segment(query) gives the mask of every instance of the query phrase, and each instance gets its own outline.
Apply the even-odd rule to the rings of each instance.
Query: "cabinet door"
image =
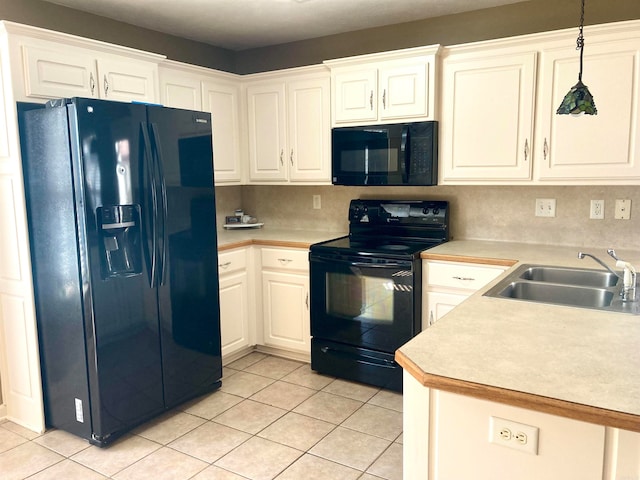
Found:
[[[244,348],[249,346],[249,325],[248,306],[249,302],[248,293],[248,280],[246,270],[232,274],[220,275],[220,318],[222,353],[223,358]]]
[[[310,79],[289,82],[287,86],[288,124],[288,145],[289,177],[291,181],[313,181],[330,182],[330,162],[331,158],[330,147],[330,82],[328,74],[326,78]]]
[[[254,85],[247,87],[249,154],[249,180],[286,181],[288,176],[287,162],[285,164],[286,130],[285,85],[282,81],[274,84]]]
[[[125,101],[157,102],[157,64],[132,59],[98,58],[97,62],[98,68],[98,87],[101,98],[112,100]]]
[[[383,120],[427,115],[427,92],[428,64],[424,63],[417,64],[379,68],[379,80],[378,103],[379,118]]]
[[[359,121],[372,121],[378,119],[377,86],[377,69],[371,68],[372,69],[337,71],[333,74],[335,101],[334,121],[337,123]]]
[[[468,295],[436,292],[428,292],[423,298],[423,307],[422,330],[424,330],[433,324],[443,316],[454,308],[468,297]]]
[[[495,55],[488,58],[480,57],[460,60],[450,56],[443,64],[443,110],[441,156],[442,181],[495,180],[529,180],[531,176],[531,157],[533,133],[536,66],[536,52],[527,52],[507,55]]]
[[[66,98],[76,96],[90,97],[98,97],[97,84],[97,78],[95,60],[93,56],[85,54],[78,50],[58,45],[56,50],[53,46],[42,47],[23,44],[22,51],[25,73],[25,92],[27,97],[46,98]]]
[[[263,299],[264,344],[285,348],[308,354],[310,353],[310,325],[309,302],[309,284],[308,275],[267,271],[262,271]]]
[[[239,88],[234,85],[205,80],[202,84],[203,96],[203,109],[212,113],[214,173],[214,179],[217,184],[231,182],[241,182],[241,174],[238,105]]]
[[[159,73],[160,79],[160,100],[162,104],[169,107],[193,110],[202,110],[202,95],[200,78],[196,76],[191,76],[183,71],[172,71],[162,68]]]
[[[569,88],[576,83],[579,67],[579,53],[571,47],[542,51],[541,92],[539,106],[540,133],[537,144],[536,163],[539,167],[537,172],[540,180],[579,180],[584,179],[636,181],[640,179],[640,126],[638,122],[640,106],[638,83],[640,76],[640,41],[636,38],[629,40],[586,44],[584,55],[583,81],[593,95],[598,114],[593,116],[583,115],[576,118],[569,115],[556,115],[555,112]]]

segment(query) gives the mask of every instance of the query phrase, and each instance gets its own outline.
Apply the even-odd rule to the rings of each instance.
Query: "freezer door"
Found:
[[[108,442],[111,435],[119,433],[163,410],[162,370],[157,298],[157,289],[151,285],[151,269],[155,263],[153,253],[154,209],[151,194],[150,154],[144,128],[146,121],[146,107],[139,105],[88,99],[74,99],[69,109],[75,195],[78,200],[77,205],[80,259],[83,285],[92,415],[94,442],[100,443]]]
[[[159,174],[157,189],[159,201],[158,242],[160,252],[158,282],[158,288],[165,403],[168,409],[187,399],[218,387],[222,376],[219,317],[219,296],[215,204],[213,172],[211,119],[208,113],[156,107],[149,107],[148,120],[152,147]]]

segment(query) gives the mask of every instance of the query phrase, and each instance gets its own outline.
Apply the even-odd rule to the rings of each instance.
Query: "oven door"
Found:
[[[353,255],[349,256],[311,253],[310,259],[311,323],[311,336],[359,347],[392,353],[420,331],[420,286],[421,282],[420,261],[387,259]]]

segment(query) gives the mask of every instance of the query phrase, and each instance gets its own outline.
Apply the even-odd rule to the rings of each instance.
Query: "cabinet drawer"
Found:
[[[426,262],[426,268],[427,282],[429,287],[436,286],[469,290],[474,291],[484,286],[503,273],[506,268],[499,266],[491,266],[487,265],[479,266],[474,264],[460,263],[432,262]]]
[[[222,275],[241,270],[245,270],[247,265],[246,254],[246,250],[237,250],[233,251],[225,251],[218,254],[218,271],[219,275]]]
[[[308,254],[308,250],[296,249],[285,249],[263,248],[261,252],[262,256],[262,268],[270,268],[290,270],[297,270],[308,271],[309,267]]]

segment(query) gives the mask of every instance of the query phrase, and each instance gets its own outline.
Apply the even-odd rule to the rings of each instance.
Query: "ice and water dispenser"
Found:
[[[101,262],[103,279],[114,277],[127,277],[142,273],[141,233],[140,210],[140,205],[115,205],[113,206],[102,206],[97,209],[98,228],[101,238],[101,251],[102,255]]]

